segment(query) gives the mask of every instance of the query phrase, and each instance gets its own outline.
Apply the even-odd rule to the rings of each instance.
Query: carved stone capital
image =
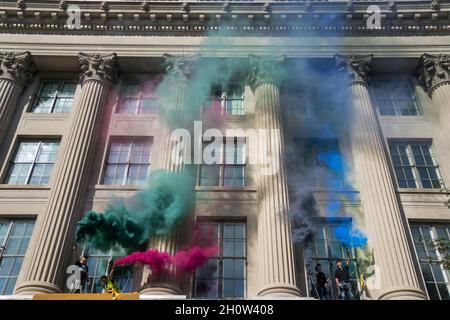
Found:
[[[259,56],[251,54],[249,56],[249,69],[248,80],[251,87],[254,92],[261,84],[267,83],[272,83],[279,86],[285,78],[286,74],[286,70],[284,69],[284,65],[286,61],[286,55],[272,56]]]
[[[103,56],[98,53],[92,54],[79,53],[79,60],[81,68],[80,80],[83,82],[90,80],[94,80],[103,82],[112,83],[116,81],[119,73],[119,68],[117,62],[117,55],[114,53],[107,55]]]
[[[201,56],[199,54],[187,56],[183,55],[176,55],[164,54],[163,56],[165,65],[165,69],[167,73],[172,79],[172,80],[187,81],[191,76],[194,72],[195,66]]]
[[[435,89],[445,84],[450,84],[450,76],[449,72],[450,62],[450,55],[441,54],[437,55],[423,54],[417,70],[421,84],[431,97]]]
[[[371,65],[373,58],[373,54],[365,55],[344,55],[336,54],[334,58],[335,58],[336,65],[339,73],[351,84],[356,83],[362,83],[366,84],[370,79],[371,69]]]
[[[33,74],[36,70],[35,65],[33,64],[30,52],[27,52],[16,54],[12,52],[0,53],[0,79],[6,79],[14,82],[22,88],[27,82],[31,80]]]

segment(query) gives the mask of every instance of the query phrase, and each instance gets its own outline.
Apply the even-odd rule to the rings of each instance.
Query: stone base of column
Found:
[[[177,286],[165,283],[151,283],[143,286],[143,287],[139,292],[140,294],[145,295],[183,295],[182,291],[177,287]]]
[[[426,300],[428,299],[424,293],[416,288],[412,287],[399,287],[395,288],[389,288],[391,289],[381,291],[380,295],[378,296],[378,300]]]
[[[14,292],[15,295],[31,295],[41,293],[45,294],[49,294],[62,293],[62,292],[60,288],[54,284],[47,282],[33,281],[29,281],[31,282],[23,282],[19,284],[16,288]]]
[[[298,288],[294,286],[287,284],[273,284],[271,285],[266,287],[262,289],[258,292],[258,296],[264,296],[283,297],[301,297],[301,294]]]

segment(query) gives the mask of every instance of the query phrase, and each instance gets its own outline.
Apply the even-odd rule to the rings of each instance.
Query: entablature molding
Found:
[[[416,34],[432,34],[438,32],[450,33],[450,4],[437,1],[414,0],[408,1],[318,1],[194,1],[68,1],[12,1],[0,1],[0,30],[18,30],[30,32],[54,31],[80,33],[84,32],[141,33],[149,35],[178,33],[201,34],[211,34],[223,32],[242,35],[267,34],[279,34],[285,36],[301,33],[350,34],[365,34],[369,35],[409,33]],[[376,5],[380,7],[381,25],[380,29],[369,29],[365,20],[370,16],[367,10],[370,5]],[[80,25],[74,29],[67,23],[70,9],[74,4],[80,8]]]

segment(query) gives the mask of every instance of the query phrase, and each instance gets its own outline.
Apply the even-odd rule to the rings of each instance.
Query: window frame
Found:
[[[6,171],[4,181],[3,179],[3,184],[10,185],[27,185],[36,186],[41,185],[46,186],[50,185],[50,182],[52,173],[50,173],[49,178],[49,182],[46,184],[29,184],[36,165],[42,164],[47,165],[52,165],[52,172],[57,160],[57,159],[61,142],[60,139],[54,138],[45,138],[39,139],[25,138],[23,139],[19,139],[12,150],[12,154],[10,158],[9,165]],[[14,160],[20,147],[21,143],[28,143],[30,142],[34,142],[38,143],[37,151],[34,155],[32,162],[21,162],[15,163]],[[12,169],[15,164],[31,164],[31,165],[28,171],[25,183],[21,184],[9,184],[8,181]],[[48,162],[36,162],[39,153],[41,149],[42,143],[58,143],[55,158],[55,162],[52,163]]]
[[[108,147],[105,154],[104,167],[102,171],[102,175],[100,181],[100,185],[115,186],[123,186],[121,187],[130,186],[142,186],[142,184],[128,184],[127,182],[129,178],[130,167],[133,165],[148,165],[147,179],[151,171],[152,161],[152,150],[154,145],[154,141],[153,137],[115,137],[111,136],[108,142]],[[148,164],[140,163],[131,163],[132,147],[135,142],[149,143],[150,150],[149,155],[149,160]],[[111,149],[113,143],[129,143],[129,146],[127,154],[127,162],[125,163],[120,162],[114,163],[109,163],[108,159],[110,155]],[[115,165],[125,165],[125,173],[121,184],[105,183],[106,173],[108,168],[108,164]]]
[[[328,220],[324,219],[316,219],[314,222],[316,228],[319,226],[324,226],[325,232],[325,239],[318,239],[325,246],[327,257],[315,256],[316,241],[318,241],[315,233],[312,239],[311,246],[312,253],[311,258],[311,269],[314,269],[316,263],[319,263],[325,259],[329,264],[331,270],[324,270],[324,267],[322,263],[322,272],[328,271],[330,272],[329,276],[332,284],[332,292],[329,293],[332,300],[338,298],[336,285],[334,275],[335,265],[335,261],[340,258],[344,263],[348,257],[343,255],[345,246],[338,241],[333,241],[333,238],[331,234],[330,226],[346,225],[351,227],[353,222],[351,218],[328,218]],[[360,273],[358,266],[357,257],[358,259],[357,249],[353,248],[350,248],[351,254],[351,265],[355,268],[353,273],[349,271],[350,283],[351,281],[354,296],[356,299],[360,298],[360,289],[359,277]],[[308,295],[310,296],[313,289],[311,285],[311,281],[315,282],[314,274],[310,276],[309,271],[305,267],[306,271]],[[340,243],[341,256],[337,257],[333,256],[333,244],[337,243]]]
[[[211,92],[208,99],[209,107],[213,106],[214,102],[216,101],[220,102],[221,110],[221,115],[225,116],[240,117],[246,115],[245,110],[245,85],[244,81],[235,80],[231,80],[227,82],[213,83],[211,87]],[[230,98],[228,96],[228,88],[234,85],[240,86],[242,90],[242,94],[241,98],[234,97]],[[234,101],[241,101],[241,106],[238,110],[241,112],[238,114],[233,114],[232,112],[233,108],[231,108],[229,112],[228,105],[229,101],[233,102]],[[218,88],[220,85],[221,96],[214,95],[213,88],[217,86]],[[204,108],[203,112],[209,109],[208,108]]]
[[[303,137],[294,139],[296,144],[304,145],[305,151],[306,152],[302,152],[305,166],[310,167],[316,169],[322,168],[331,172],[332,172],[328,167],[320,164],[317,158],[319,153],[318,147],[325,146],[331,146],[332,148],[327,149],[326,152],[333,152],[337,154],[342,158],[341,146],[338,138],[330,137],[320,138],[322,137]],[[345,183],[344,169],[341,162],[341,167],[337,176],[336,174],[335,180],[337,183],[334,187],[338,188],[340,187],[344,187]],[[315,184],[314,187],[318,189],[329,188],[327,184],[329,177],[328,176],[327,181],[323,181],[318,175],[314,175],[314,180]],[[297,154],[301,151],[298,149]]]
[[[37,92],[34,98],[28,113],[34,113],[38,114],[41,113],[45,114],[58,113],[70,113],[71,109],[72,109],[75,98],[77,87],[77,82],[73,80],[65,79],[42,79]],[[51,107],[48,112],[36,112],[35,110],[37,106],[37,102],[42,98],[41,94],[44,87],[45,83],[57,83],[57,89],[52,99]],[[60,98],[72,98],[70,110],[66,112],[60,112],[62,111],[55,112],[56,103]],[[63,96],[61,97],[61,93],[64,85],[68,83],[75,84],[75,90],[72,97]]]
[[[94,273],[91,275],[92,270],[89,267],[88,273],[88,282],[85,288],[83,288],[84,292],[91,293],[102,293],[103,289],[99,292],[95,291],[102,275],[108,275],[110,271],[113,266],[113,261],[119,258],[121,256],[115,255],[114,249],[110,249],[107,254],[98,250],[91,254],[84,244],[81,255],[83,256],[86,255],[88,259],[88,266],[89,266],[89,262],[96,258]],[[134,283],[133,274],[133,270],[131,266],[120,267],[126,274],[126,276],[122,275],[118,277],[120,280],[115,282],[120,288],[122,292],[132,292]],[[104,274],[98,274],[99,265],[102,260],[106,260],[106,269]],[[127,290],[123,291],[126,287],[120,287],[121,283],[126,278],[125,286],[129,284],[130,291]]]
[[[220,249],[218,254],[210,259],[218,260],[217,278],[210,278],[218,280],[217,289],[217,297],[210,297],[196,296],[197,282],[197,273],[194,271],[192,282],[192,298],[197,299],[221,299],[225,300],[238,299],[246,299],[247,295],[247,290],[248,280],[247,276],[248,262],[248,232],[247,221],[244,219],[211,219],[200,219],[197,223],[198,227],[200,224],[211,225],[218,225],[218,242],[217,244]],[[223,268],[224,260],[244,260],[244,292],[243,297],[223,297],[223,284],[224,280],[235,280],[239,278],[224,277],[223,273]],[[244,246],[244,257],[232,256],[224,256],[223,251],[225,237],[224,236],[224,226],[227,224],[242,224],[244,227],[244,238],[232,238],[233,240],[242,239],[245,241]]]
[[[202,187],[210,187],[233,188],[245,188],[247,185],[247,153],[247,141],[246,137],[236,136],[238,137],[223,137],[222,142],[221,151],[222,159],[222,163],[207,164],[203,163],[203,153],[205,145],[213,144],[213,141],[202,140],[202,144],[201,155],[202,163],[198,165],[197,176],[197,186]],[[233,138],[233,142],[235,153],[235,157],[238,153],[237,147],[239,146],[238,142],[243,141],[242,145],[242,149],[244,161],[244,164],[226,164],[226,150],[227,140],[231,140],[229,139]],[[219,177],[218,175],[219,185],[202,185],[202,167],[219,167]],[[228,178],[225,176],[226,168],[243,168],[243,172],[242,185],[238,186],[232,185],[225,185],[225,180]]]
[[[16,280],[14,287],[17,283],[18,276],[20,275],[21,269],[29,247],[33,234],[36,223],[36,219],[30,218],[8,218],[0,217],[0,222],[6,221],[10,224],[4,238],[3,243],[0,243],[0,262],[6,257],[14,259],[14,263],[18,259],[22,258],[22,262],[19,271],[15,277],[11,277],[11,270],[9,276],[1,276],[2,279],[8,279],[15,278]],[[30,239],[23,255],[16,254],[12,255],[7,255],[5,254],[8,244],[11,240],[11,236],[14,225],[18,222],[22,222],[27,223],[27,226],[32,224],[32,228],[33,228],[29,237],[25,237]],[[4,292],[0,292],[0,296],[5,294]],[[21,241],[25,238],[22,234]],[[14,265],[10,266],[13,267]]]
[[[440,189],[445,186],[445,185],[436,156],[433,150],[433,140],[418,140],[410,139],[408,140],[388,139],[388,149],[390,157],[390,161],[394,172],[396,184],[399,189],[408,189],[431,190]],[[417,165],[412,148],[413,145],[419,145],[422,157],[425,158],[422,148],[426,145],[429,150],[430,157],[434,165],[432,166],[426,164],[422,165]],[[428,179],[432,187],[428,188],[424,187],[421,176],[420,175],[419,168],[426,168]],[[415,183],[415,187],[410,187],[407,178],[406,180],[405,168],[410,168]],[[440,187],[433,187],[433,183],[428,171],[432,169],[435,170],[436,176],[440,183]],[[399,181],[396,171],[396,169],[401,169],[403,173],[407,187],[401,187]],[[410,165],[404,165],[399,148],[399,146],[405,146],[406,154]],[[395,165],[391,149],[392,147],[396,147],[397,153],[401,162],[401,165]]]
[[[160,114],[161,108],[161,98],[157,97],[152,93],[151,97],[146,97],[146,95],[143,91],[144,86],[145,82],[141,82],[136,80],[126,80],[122,82],[120,91],[116,110],[115,114],[128,115],[156,115]],[[157,107],[155,108],[155,112],[148,113],[142,112],[143,108],[143,102],[146,100],[150,100],[157,101]],[[122,108],[123,102],[128,99],[132,99],[136,100],[136,105],[134,108],[134,112],[121,112]],[[123,93],[127,85],[137,85],[139,88],[136,96],[127,96]]]
[[[450,297],[450,271],[443,269],[442,263],[439,265],[442,275],[444,279],[444,282],[436,280],[435,271],[431,266],[433,264],[442,259],[441,254],[437,249],[433,252],[439,260],[422,259],[418,251],[416,243],[416,239],[412,235],[412,240],[414,245],[414,249],[419,263],[419,267],[426,287],[427,294],[430,299],[430,294],[428,290],[428,284],[433,284],[436,291],[439,296],[440,300],[442,300],[442,296],[440,290],[439,292],[438,284],[445,284],[447,288]],[[427,229],[429,235],[432,241],[434,241],[439,238],[438,233],[437,235],[436,227],[443,227],[446,229],[448,238],[450,241],[450,225],[443,223],[422,222],[410,222],[409,226],[411,230],[411,234],[413,234],[413,229],[416,228],[419,232],[423,242],[425,238],[423,235],[423,229]],[[428,264],[431,275],[433,278],[432,282],[426,280],[423,272],[422,263]],[[424,243],[423,246],[426,256],[430,258],[430,249],[426,243]]]
[[[422,116],[423,112],[412,85],[414,80],[410,77],[399,76],[401,77],[386,77],[376,78],[370,87],[370,91],[372,99],[374,103],[378,115],[384,117],[403,117]],[[388,84],[390,83],[401,84],[406,84],[410,100],[396,98],[390,89],[389,93],[389,98],[384,99],[380,99],[376,91],[376,84]],[[401,111],[402,109],[398,106],[398,102],[402,101],[407,101],[412,103],[416,112],[415,114],[402,114]],[[393,109],[388,110],[394,114],[382,114],[380,110],[386,108],[380,108],[380,106],[384,101],[389,101]]]

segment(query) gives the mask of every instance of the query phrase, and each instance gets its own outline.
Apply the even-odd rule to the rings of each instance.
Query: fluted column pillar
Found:
[[[71,251],[74,228],[74,224],[80,207],[80,201],[84,198],[87,176],[91,167],[93,149],[97,134],[102,106],[107,98],[110,83],[116,80],[118,74],[117,59],[116,54],[102,56],[98,54],[90,55],[80,53],[81,75],[82,87],[80,100],[74,111],[73,117],[68,135],[64,139],[64,149],[56,175],[55,182],[51,189],[46,210],[39,216],[38,229],[29,254],[29,258],[25,261],[21,277],[15,290],[15,294],[54,293],[61,292],[67,264],[67,253]]]
[[[374,251],[375,264],[379,267],[379,273],[375,275],[381,280],[381,288],[378,299],[426,299],[425,295],[421,289],[413,262],[413,257],[407,239],[407,233],[404,226],[387,155],[384,148],[382,134],[371,102],[367,85],[367,80],[371,70],[372,55],[360,56],[349,56],[335,55],[337,66],[345,81],[349,82],[349,105],[348,124],[355,171],[370,243]]]
[[[265,139],[263,134],[259,134],[257,147],[258,157],[258,175],[257,179],[258,205],[258,251],[260,282],[259,296],[301,296],[296,284],[293,246],[291,238],[291,228],[288,215],[289,207],[288,191],[284,153],[284,146],[281,117],[279,85],[283,77],[282,65],[285,60],[285,56],[275,57],[261,57],[250,54],[249,59],[250,70],[249,75],[249,82],[256,96],[255,119],[255,128],[264,130],[267,134]]]
[[[31,80],[32,76],[35,71],[35,67],[32,61],[31,55],[28,51],[23,53],[17,54],[10,52],[0,54],[0,144],[2,143],[7,131],[13,114],[21,93],[24,87],[29,80]]]
[[[438,110],[439,120],[445,135],[450,139],[450,61],[450,55],[441,54],[437,55],[423,54],[418,68],[419,78],[423,87],[431,98],[435,106]]]
[[[187,109],[188,103],[188,96],[189,80],[199,56],[173,56],[165,53],[164,58],[166,67],[168,91],[165,95],[167,99],[167,104],[162,117],[164,124],[163,132],[161,136],[160,152],[158,165],[158,169],[163,169],[172,172],[180,173],[186,171],[186,167],[181,154],[177,159],[173,159],[172,152],[174,146],[176,142],[171,140],[171,134],[173,130],[181,128],[189,130],[192,129],[192,111]],[[178,269],[172,266],[165,270],[149,283],[142,288],[141,293],[153,295],[179,295],[183,294],[180,287],[181,283],[181,275]],[[154,248],[161,252],[166,252],[173,256],[178,251],[185,240],[186,224],[192,225],[193,221],[189,218],[183,223],[183,227],[177,226],[172,233],[154,238],[149,241],[149,248]],[[148,281],[148,274],[144,271],[144,281]],[[183,141],[185,148],[182,150],[186,150],[187,141]]]

